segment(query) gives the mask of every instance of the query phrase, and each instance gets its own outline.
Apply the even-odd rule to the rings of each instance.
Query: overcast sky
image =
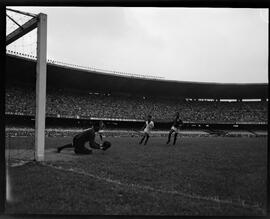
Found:
[[[268,19],[269,13],[268,9],[242,9],[220,8],[158,8],[82,7],[15,7],[19,10],[35,13],[44,13],[48,15],[48,58],[73,64],[93,67],[110,70],[164,77],[171,80],[209,82],[234,83],[268,83]]]

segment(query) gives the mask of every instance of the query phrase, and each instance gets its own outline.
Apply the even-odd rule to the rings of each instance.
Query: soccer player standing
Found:
[[[110,142],[106,141],[101,145],[95,142],[95,133],[96,133],[101,129],[102,129],[103,124],[102,122],[101,122],[94,123],[93,127],[85,130],[82,132],[73,137],[73,143],[67,144],[63,146],[57,148],[57,152],[60,153],[61,151],[62,150],[66,148],[74,148],[74,152],[77,154],[91,154],[92,152],[93,151],[85,147],[85,143],[88,142],[89,142],[89,146],[94,149],[106,150],[107,149],[111,146]]]
[[[179,127],[183,125],[183,123],[181,119],[180,120],[180,115],[178,111],[176,114],[175,120],[174,118],[173,123],[170,131],[168,137],[167,144],[171,143],[170,142],[171,136],[174,132],[174,140],[173,145],[175,145],[177,138],[177,136],[179,132]]]
[[[146,145],[148,141],[150,132],[151,132],[151,130],[154,126],[154,122],[152,120],[152,116],[150,115],[148,115],[148,117],[146,121],[144,126],[143,127],[144,131],[143,129],[144,134],[140,142],[138,143],[141,144],[142,144],[145,138],[144,146],[145,145]]]

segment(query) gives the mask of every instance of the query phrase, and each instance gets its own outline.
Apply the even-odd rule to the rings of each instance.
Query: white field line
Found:
[[[102,177],[92,174],[86,172],[81,170],[71,168],[67,169],[60,166],[56,166],[51,164],[45,163],[41,164],[55,169],[74,173],[90,177],[99,180],[115,184],[126,187],[130,187],[139,189],[168,194],[177,195],[193,199],[203,200],[215,202],[219,204],[228,204],[240,207],[251,209],[255,209],[259,211],[264,215],[266,214],[264,209],[260,207],[258,203],[256,204],[247,204],[245,200],[241,200],[240,198],[238,202],[234,202],[231,200],[221,199],[220,200],[218,196],[212,197],[200,196],[200,195],[184,193],[179,191],[174,190],[174,191],[160,189],[154,188],[150,186],[136,184],[132,183],[128,184],[129,183],[124,183],[118,180],[114,180],[109,178]]]
[[[13,163],[7,165],[10,167],[15,167],[22,166],[28,163],[33,162],[31,161],[20,161]]]

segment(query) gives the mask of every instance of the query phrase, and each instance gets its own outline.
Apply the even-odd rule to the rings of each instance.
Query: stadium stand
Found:
[[[79,91],[48,88],[47,93],[46,106],[46,113],[48,117],[79,118],[88,118],[92,117],[101,118],[128,119],[143,120],[149,112],[153,117],[155,121],[170,121],[175,112],[179,111],[183,120],[191,122],[212,123],[228,122],[232,123],[239,122],[267,122],[267,102],[263,101],[255,102],[227,102],[205,101],[186,101],[173,98],[172,99],[156,97],[131,96],[118,94],[116,95],[109,94],[91,93],[84,91]],[[35,89],[30,87],[18,86],[8,86],[6,89],[6,113],[20,115],[35,115]]]

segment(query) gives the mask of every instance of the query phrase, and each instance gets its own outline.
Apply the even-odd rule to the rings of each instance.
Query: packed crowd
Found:
[[[218,102],[194,101],[188,102],[175,99],[168,99],[156,97],[123,96],[119,96],[104,94],[82,93],[76,91],[53,89],[48,89],[46,100],[46,115],[53,117],[90,118],[88,117],[123,119],[135,119],[144,120],[147,114],[152,114],[154,121],[170,121],[176,111],[180,112],[182,120],[193,122],[267,122],[267,102]],[[28,115],[35,115],[35,92],[34,88],[24,87],[6,87],[6,113],[12,113]]]
[[[16,127],[10,127],[6,128],[5,132],[6,138],[14,137],[18,136],[22,136],[33,137],[33,142],[34,140],[35,132],[34,128],[24,127],[20,127],[14,126]],[[45,136],[48,137],[66,137],[71,136],[77,134],[77,133],[82,130],[74,129],[72,130],[68,129],[56,128],[54,129],[50,128],[45,130]]]

